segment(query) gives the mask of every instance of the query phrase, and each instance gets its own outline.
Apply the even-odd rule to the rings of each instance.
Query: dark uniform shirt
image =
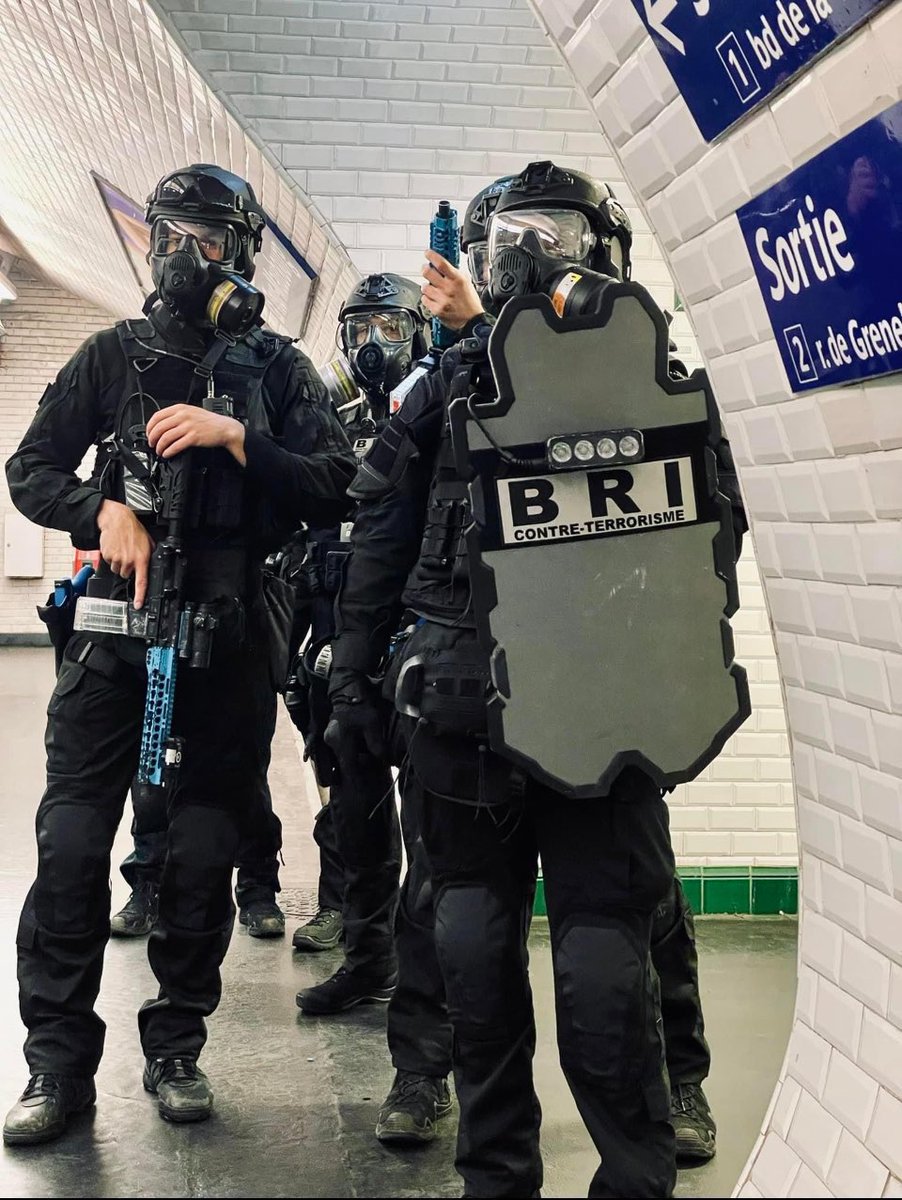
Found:
[[[261,385],[246,415],[245,453],[246,525],[255,512],[254,526],[245,530],[252,558],[261,559],[303,522],[331,525],[347,516],[350,507],[345,493],[354,471],[354,458],[322,384],[308,358],[285,339],[266,331],[253,331],[245,340],[266,364]],[[43,394],[36,414],[18,449],[6,464],[11,497],[18,510],[38,524],[67,531],[78,548],[91,549],[98,547],[97,513],[104,499],[112,495],[98,472],[88,481],[80,480],[75,472],[91,445],[112,435],[119,407],[130,388],[130,370],[115,327],[93,335],[78,350]],[[202,397],[204,384],[194,372],[194,363],[202,358],[207,344],[192,330],[158,307],[152,315],[154,329],[147,346],[186,357],[165,359],[165,376],[149,371],[147,386],[162,406]],[[254,500],[265,501],[266,522],[261,521]]]

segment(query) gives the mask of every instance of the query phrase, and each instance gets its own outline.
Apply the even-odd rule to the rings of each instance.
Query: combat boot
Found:
[[[375,981],[363,978],[341,966],[334,975],[323,983],[303,990],[297,994],[296,1003],[306,1015],[326,1015],[341,1012],[363,1003],[387,1003],[391,998],[397,985],[397,973],[382,981]]]
[[[154,928],[158,919],[159,887],[157,883],[146,881],[138,884],[121,910],[112,917],[110,923],[111,937],[140,937],[148,935]]]
[[[206,1120],[212,1113],[214,1096],[208,1079],[198,1067],[195,1060],[188,1058],[147,1058],[143,1076],[143,1086],[146,1091],[158,1097],[160,1115],[165,1119],[175,1123],[196,1122]]]
[[[451,1111],[452,1103],[447,1078],[435,1077],[399,1070],[389,1093],[379,1112],[375,1132],[377,1139],[385,1143],[406,1144],[426,1143],[435,1138],[437,1121]]]
[[[239,924],[246,926],[249,935],[256,938],[271,938],[284,936],[285,930],[285,915],[275,902],[262,901],[256,900],[241,907],[239,911]]]
[[[292,939],[294,948],[301,951],[321,951],[331,949],[337,946],[343,934],[342,912],[322,907],[310,920],[296,929]]]
[[[93,1079],[60,1075],[52,1073],[33,1074],[23,1094],[7,1115],[3,1130],[3,1142],[9,1146],[33,1145],[53,1140],[64,1132],[69,1116],[92,1107],[96,1101],[96,1091]]]
[[[701,1085],[697,1083],[672,1084],[671,1107],[671,1122],[674,1128],[676,1141],[676,1156],[678,1164],[690,1164],[710,1160],[716,1154],[716,1125]]]

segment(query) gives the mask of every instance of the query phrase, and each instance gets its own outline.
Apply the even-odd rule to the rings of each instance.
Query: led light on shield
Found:
[[[562,441],[560,441],[553,444],[551,448],[551,456],[554,461],[558,463],[563,464],[570,462],[573,456],[573,451],[569,444]]]
[[[597,453],[603,459],[609,459],[613,457],[617,454],[617,446],[614,440],[609,437],[603,437],[597,444]]]
[[[583,462],[589,461],[595,457],[595,449],[592,442],[587,439],[581,439],[574,445],[574,451],[576,458]]]
[[[632,435],[626,435],[619,440],[619,448],[620,454],[627,458],[633,457],[639,453],[641,447],[637,438]]]

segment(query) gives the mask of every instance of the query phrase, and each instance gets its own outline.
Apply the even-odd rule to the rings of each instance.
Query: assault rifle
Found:
[[[146,470],[145,482],[152,497],[156,521],[165,526],[165,536],[157,543],[151,556],[146,597],[143,607],[137,610],[131,602],[106,600],[92,595],[90,583],[87,595],[79,601],[75,619],[75,630],[125,634],[147,640],[147,689],[137,779],[140,784],[169,788],[173,782],[181,759],[183,739],[170,736],[179,660],[193,667],[208,667],[212,648],[212,635],[218,621],[208,606],[184,601],[187,562],[182,531],[187,513],[192,451],[183,451],[170,460],[157,459]]]

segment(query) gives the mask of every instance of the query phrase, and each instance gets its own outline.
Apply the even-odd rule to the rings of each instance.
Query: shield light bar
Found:
[[[549,438],[546,443],[546,458],[549,469],[555,471],[593,468],[639,462],[644,459],[644,441],[642,431],[633,429],[559,435]]]

